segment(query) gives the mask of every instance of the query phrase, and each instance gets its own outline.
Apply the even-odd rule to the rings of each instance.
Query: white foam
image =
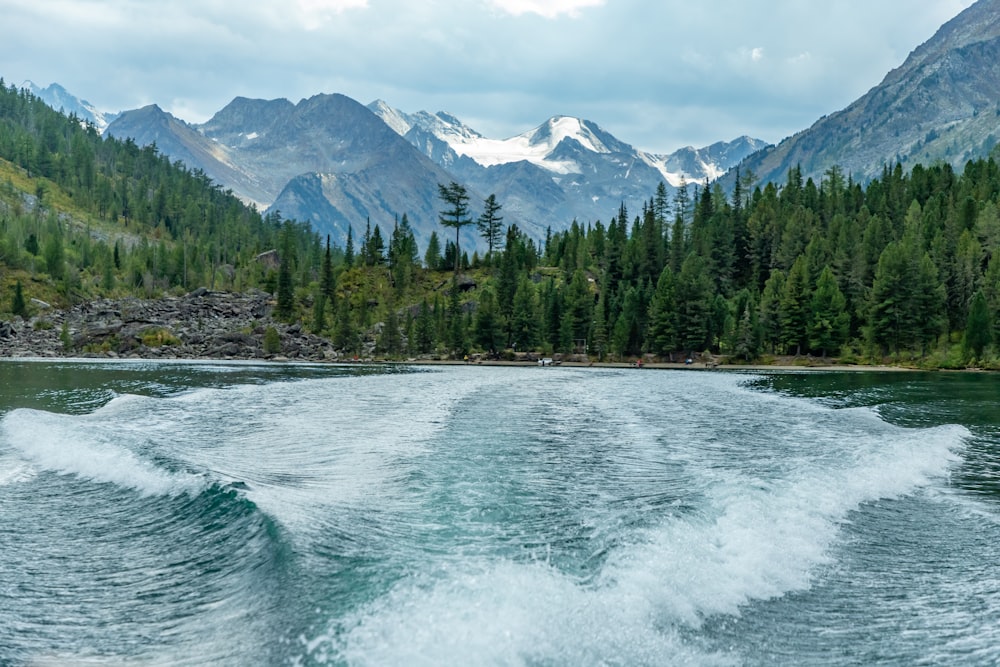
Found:
[[[36,469],[72,475],[95,482],[111,483],[137,491],[144,495],[176,495],[187,492],[197,492],[206,485],[204,479],[194,475],[167,471],[144,459],[118,442],[127,442],[131,439],[115,429],[115,420],[101,419],[102,410],[94,415],[82,416],[63,415],[28,409],[17,409],[6,415],[0,424],[0,437]],[[112,402],[110,410],[120,409],[123,401]]]
[[[879,422],[869,410],[827,411],[849,421],[867,422],[867,437],[848,429],[847,435],[864,440],[852,443],[853,457],[839,451],[840,465],[826,465],[829,457],[818,458],[823,465],[798,464],[801,472],[784,479],[766,481],[745,477],[736,472],[718,480],[711,490],[707,506],[696,519],[673,520],[647,533],[645,544],[615,554],[602,575],[605,584],[631,590],[640,595],[651,586],[671,591],[658,601],[671,617],[696,627],[706,616],[738,613],[740,607],[752,600],[765,600],[807,588],[817,567],[827,562],[828,550],[850,513],[864,503],[907,495],[946,474],[969,433],[964,427],[951,425],[927,429],[903,429]],[[832,446],[832,442],[819,442],[819,447]]]
[[[459,572],[442,572],[437,583],[408,582],[314,641],[302,643],[312,660],[357,665],[432,665],[453,664],[504,665],[546,664],[567,665],[600,664],[651,665],[674,664],[734,664],[727,656],[705,653],[686,645],[673,628],[663,627],[655,617],[648,597],[633,598],[619,589],[588,589],[543,563],[521,564],[502,562],[494,564],[474,563]]]
[[[30,465],[24,462],[14,460],[7,457],[0,457],[0,487],[12,484],[22,483],[31,480],[37,473]]]
[[[705,652],[689,640],[683,628],[697,628],[709,617],[738,614],[748,604],[807,589],[829,557],[842,525],[862,504],[913,493],[946,475],[970,433],[960,425],[908,430],[883,423],[870,409],[833,410],[808,402],[763,396],[766,405],[776,401],[804,411],[782,423],[792,429],[788,435],[765,434],[762,439],[788,437],[767,455],[787,445],[796,463],[772,477],[756,477],[742,464],[719,468],[714,458],[694,472],[705,486],[697,511],[665,518],[656,526],[623,534],[596,579],[578,580],[544,563],[452,559],[430,564],[431,569],[402,582],[387,594],[331,623],[331,627],[313,640],[303,640],[303,649],[311,659],[361,665],[402,664],[559,665],[611,663],[635,665],[740,663],[740,656]],[[816,420],[827,421],[828,435],[817,441],[797,442],[808,423],[817,428]],[[649,438],[624,437],[646,450]],[[761,396],[747,392],[759,411]]]

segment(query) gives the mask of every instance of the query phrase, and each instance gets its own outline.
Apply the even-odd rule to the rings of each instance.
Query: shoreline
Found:
[[[773,363],[721,364],[711,357],[689,363],[643,359],[636,361],[592,361],[581,355],[553,355],[546,357],[538,353],[518,353],[515,359],[487,359],[478,353],[465,360],[423,358],[377,359],[374,355],[375,340],[367,340],[359,356],[341,354],[329,339],[309,333],[301,323],[283,323],[272,318],[273,300],[270,294],[254,290],[246,293],[216,292],[200,288],[186,295],[143,299],[133,297],[94,300],[61,311],[46,305],[33,318],[0,322],[0,359],[29,360],[120,360],[339,364],[470,365],[536,367],[544,357],[548,365],[572,368],[615,368],[747,372],[991,372],[980,368],[929,369],[883,364],[839,364],[823,358],[776,356]],[[269,350],[265,338],[268,333],[278,340]]]
[[[32,354],[28,355],[0,355],[0,363],[10,362],[101,363],[137,363],[146,362],[188,364],[246,364],[250,365],[281,364],[319,366],[377,366],[382,365],[405,366],[443,366],[488,367],[603,369],[664,370],[708,372],[743,372],[750,373],[773,372],[789,373],[796,372],[889,372],[893,373],[944,372],[939,371],[887,365],[831,364],[814,365],[764,364],[712,365],[701,362],[689,364],[674,362],[648,362],[639,367],[635,363],[621,362],[588,362],[569,361],[542,367],[535,362],[494,360],[480,361],[412,359],[399,360],[379,359],[316,359],[290,358],[279,355],[264,357],[249,356],[243,357],[186,356],[150,355],[110,356],[105,354],[51,355]],[[985,372],[978,369],[961,369],[953,372]]]
[[[407,359],[400,361],[369,361],[374,364],[387,363],[403,365],[415,365],[488,366],[557,368],[604,368],[648,370],[720,371],[759,372],[771,371],[782,372],[840,372],[935,372],[928,370],[906,367],[882,365],[836,364],[795,365],[791,364],[709,364],[702,362],[687,364],[679,362],[644,362],[641,367],[629,362],[587,362],[567,361],[543,367],[536,362],[524,361],[484,360],[480,361]]]

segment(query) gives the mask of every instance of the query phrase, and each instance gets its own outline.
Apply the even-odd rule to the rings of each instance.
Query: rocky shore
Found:
[[[340,357],[329,340],[309,333],[298,324],[290,325],[272,319],[273,298],[265,292],[235,293],[213,292],[202,288],[185,296],[150,299],[127,298],[114,300],[102,299],[77,305],[63,312],[40,302],[33,303],[34,316],[27,320],[17,318],[12,322],[0,322],[0,357],[86,357],[164,359],[258,359],[316,361],[335,361]],[[277,343],[265,347],[265,334],[270,327],[277,332]]]

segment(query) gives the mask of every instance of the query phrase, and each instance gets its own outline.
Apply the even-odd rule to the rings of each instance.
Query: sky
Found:
[[[774,143],[843,108],[875,86],[944,23],[974,3],[969,0],[431,0],[0,0],[0,75],[8,86],[30,80],[43,87],[54,82],[105,111],[133,109],[153,103],[187,122],[202,123],[236,97],[300,100],[321,93],[342,93],[364,104],[380,98],[404,112],[447,111],[490,138],[501,139],[525,132],[557,114],[590,119],[621,140],[653,153],[668,153],[685,146],[700,147],[746,135]]]

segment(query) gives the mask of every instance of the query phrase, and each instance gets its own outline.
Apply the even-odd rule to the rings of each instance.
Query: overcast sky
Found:
[[[406,112],[447,110],[490,138],[508,138],[559,114],[584,117],[638,148],[664,154],[690,144],[698,147],[747,134],[773,143],[844,107],[876,85],[945,22],[973,3],[969,0],[372,0],[0,0],[0,74],[8,85],[30,80],[43,87],[55,81],[105,111],[137,108],[152,102],[188,122],[203,122],[236,96],[297,101],[318,93],[342,93],[364,104],[380,98]]]

